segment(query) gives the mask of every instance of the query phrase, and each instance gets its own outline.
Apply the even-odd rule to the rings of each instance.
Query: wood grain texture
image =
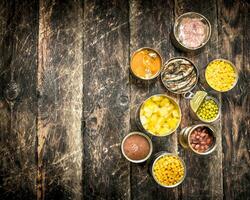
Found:
[[[82,199],[82,143],[83,145],[81,127],[82,123],[83,73],[82,33],[83,23],[83,8],[81,0],[73,1],[40,0],[39,15],[39,43],[38,88],[39,93],[38,106],[38,199]]]
[[[187,170],[187,176],[181,187],[181,198],[189,200],[194,199],[223,199],[222,168],[222,156],[221,133],[221,129],[220,120],[212,124],[217,130],[217,139],[218,145],[216,151],[207,156],[198,156],[193,153],[180,148],[180,153],[186,162]],[[215,97],[220,101],[220,94],[214,92],[209,88],[205,82],[204,71],[207,64],[212,60],[218,57],[218,43],[217,20],[216,16],[217,14],[216,0],[211,0],[203,2],[197,1],[189,1],[175,0],[175,17],[177,17],[181,14],[192,11],[200,13],[207,17],[212,26],[212,34],[210,40],[202,51],[197,53],[182,53],[182,55],[192,60],[199,70],[200,74],[200,81],[198,86],[193,90],[206,90],[211,95]],[[181,126],[182,127],[199,124],[202,123],[195,119],[191,113],[188,99],[181,98],[181,107],[184,114]]]
[[[171,44],[169,36],[173,19],[173,3],[170,1],[136,1],[130,0],[130,56],[132,56],[133,52],[142,47],[149,47],[154,48],[159,51],[163,58],[163,62],[164,62],[173,56],[175,50]],[[178,188],[165,190],[167,189],[161,187],[155,183],[152,177],[149,173],[149,166],[150,160],[149,162],[138,165],[133,164],[131,168],[131,191],[132,199],[178,199]],[[177,95],[170,94],[162,85],[159,77],[151,81],[142,81],[137,79],[132,75],[130,76],[131,104],[131,131],[138,130],[136,126],[134,118],[135,116],[135,112],[138,107],[145,99],[151,95],[159,93],[167,94],[176,99],[177,99]],[[177,136],[175,132],[171,135],[163,138],[152,137],[154,148],[153,154],[154,154],[160,151],[177,152]]]
[[[36,158],[35,154],[36,134],[36,116],[37,112],[36,95],[37,54],[38,22],[38,6],[35,1],[1,1],[0,6],[0,79],[0,105],[0,154],[1,158],[0,165],[0,199],[34,199],[36,195]],[[11,81],[16,83],[21,90],[16,99],[9,101],[9,106],[4,100],[4,94],[8,85]],[[9,92],[14,92],[10,88]]]
[[[84,119],[85,123],[84,138],[84,195],[85,199],[130,199],[130,175],[129,164],[121,154],[120,145],[122,139],[129,131],[129,103],[130,99],[129,86],[129,41],[128,2],[124,0],[102,1],[94,0],[84,1],[84,93]]]
[[[239,80],[237,86],[231,91],[222,95],[223,120],[222,121],[223,145],[223,154],[224,152],[223,167],[224,199],[250,199],[250,182],[249,184],[250,177],[250,173],[249,169],[250,165],[250,151],[249,142],[250,138],[249,133],[249,118],[250,120],[249,111],[249,104],[250,100],[249,95],[249,84],[250,86],[249,77],[250,73],[249,58],[249,5],[247,2],[231,1],[219,1],[218,5],[219,31],[220,44],[221,44],[220,52],[223,57],[232,61],[236,66],[239,72]]]

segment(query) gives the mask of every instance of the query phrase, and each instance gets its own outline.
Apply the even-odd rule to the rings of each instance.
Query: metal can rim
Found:
[[[223,93],[227,92],[231,90],[235,87],[237,83],[239,78],[239,74],[238,70],[234,64],[230,61],[226,59],[220,58],[216,58],[218,59],[215,59],[209,62],[206,66],[205,72],[204,73],[206,74],[206,71],[209,64],[215,61],[221,61],[228,62],[233,68],[235,72],[236,76],[235,82],[229,90],[225,91],[221,91],[217,90],[211,86],[208,82],[206,78],[206,75],[203,76],[205,76],[205,79],[210,88],[211,88],[215,91],[218,92]]]
[[[153,150],[153,144],[151,139],[145,134],[141,132],[137,131],[132,131],[134,132],[131,132],[124,137],[121,144],[121,150],[124,157],[129,161],[133,163],[140,163],[144,162],[149,159],[152,154]],[[149,153],[144,159],[138,160],[134,160],[129,158],[125,153],[123,147],[125,140],[130,136],[132,135],[140,135],[146,138],[149,143],[150,149]]]
[[[150,47],[142,47],[140,48],[133,52],[133,53],[130,60],[130,66],[129,68],[132,74],[137,78],[141,80],[146,80],[144,81],[151,80],[152,80],[159,76],[159,75],[161,72],[161,70],[163,66],[163,60],[161,54],[157,50]],[[133,72],[132,67],[132,60],[136,53],[137,53],[142,50],[146,50],[144,49],[148,49],[153,51],[157,53],[157,54],[160,58],[161,62],[160,63],[161,65],[159,71],[153,76],[149,78],[145,78],[138,76]]]
[[[197,112],[195,113],[198,119],[205,123],[212,123],[218,120],[221,114],[221,106],[218,100],[214,97],[209,95],[210,96],[206,96],[205,99],[211,99],[215,101],[218,106],[219,110],[218,109],[218,113],[216,117],[217,118],[215,118],[212,120],[205,120],[201,118],[198,116]]]
[[[152,95],[143,101],[140,105],[138,109],[140,110],[138,110],[139,112],[139,121],[141,126],[145,132],[153,136],[159,137],[163,137],[168,136],[174,133],[178,128],[180,126],[182,115],[181,109],[179,103],[174,99],[171,97],[165,94],[156,94]],[[140,114],[141,109],[145,102],[151,98],[152,97],[154,96],[164,96],[168,98],[173,102],[175,103],[178,108],[180,115],[180,119],[178,123],[178,124],[175,129],[174,129],[170,132],[166,134],[162,135],[155,135],[155,134],[148,131],[144,128],[141,121]]]
[[[195,153],[199,155],[208,155],[212,153],[216,148],[218,144],[217,137],[217,133],[214,127],[208,124],[199,124],[195,125],[192,127],[191,128],[189,131],[188,137],[187,140],[189,148]],[[214,144],[209,151],[207,151],[203,153],[197,151],[193,149],[190,143],[190,139],[189,139],[191,134],[196,128],[201,127],[203,126],[204,128],[204,126],[210,129],[211,130],[213,135],[215,139],[215,143]]]
[[[188,92],[193,90],[196,86],[198,84],[199,76],[200,74],[198,69],[194,63],[189,59],[185,57],[179,56],[175,56],[177,57],[173,57],[167,60],[164,64],[161,71],[161,81],[166,89],[171,92],[175,94],[183,94],[183,95]],[[194,86],[191,87],[188,91],[182,92],[175,92],[171,90],[167,87],[163,81],[163,70],[166,64],[167,64],[171,61],[175,59],[183,59],[188,61],[193,65],[195,69],[197,74],[197,78],[195,83]]]
[[[195,12],[187,12],[177,17],[173,26],[173,33],[175,38],[179,45],[188,50],[189,51],[194,51],[198,50],[202,48],[207,44],[211,37],[211,34],[212,30],[210,21],[203,15],[199,13]],[[183,17],[187,15],[193,15],[191,14],[196,15],[197,15],[204,19],[207,23],[209,28],[209,31],[207,39],[203,43],[202,45],[197,48],[189,48],[185,46],[179,41],[177,36],[176,35],[176,28],[179,20]]]
[[[155,158],[151,167],[151,173],[156,183],[163,187],[168,188],[172,188],[176,187],[182,183],[186,177],[186,165],[184,161],[179,155],[175,153],[171,153],[165,151],[161,152],[158,152],[161,154],[156,156],[158,157]],[[181,161],[184,168],[184,174],[182,178],[179,182],[174,185],[169,186],[161,184],[157,179],[154,174],[153,170],[155,163],[162,157],[166,155],[170,155],[176,157]]]

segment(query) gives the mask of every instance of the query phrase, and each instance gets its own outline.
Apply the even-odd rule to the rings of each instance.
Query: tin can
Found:
[[[210,154],[216,149],[217,143],[217,134],[215,129],[213,126],[206,124],[197,124],[199,125],[195,125],[188,127],[184,127],[186,128],[182,129],[178,136],[179,143],[180,143],[183,148],[188,149],[193,152],[199,155],[206,155]],[[190,136],[193,131],[199,127],[205,127],[210,130],[210,132],[212,135],[214,139],[212,144],[207,151],[203,152],[196,151],[192,146],[190,142]]]
[[[179,104],[172,98],[167,95],[163,94],[157,94],[153,95],[149,97],[141,103],[136,112],[135,120],[138,128],[143,132],[144,132],[153,136],[162,137],[169,135],[176,131],[180,124],[181,120],[181,110]],[[164,134],[166,135],[156,135],[153,133],[148,131],[143,127],[142,122],[140,116],[141,109],[146,101],[155,96],[162,96],[166,97],[177,107],[180,114],[180,119],[175,129],[174,128],[171,132]]]
[[[130,70],[134,77],[135,77],[142,80],[151,80],[157,78],[160,73],[162,68],[163,62],[163,60],[161,54],[156,50],[152,48],[148,47],[143,47],[139,49],[134,52],[131,57],[130,64]],[[133,72],[132,67],[132,62],[133,58],[135,55],[137,53],[143,50],[148,50],[152,51],[157,54],[157,57],[158,55],[161,61],[160,68],[158,72],[153,76],[149,78],[145,78],[138,76]]]
[[[132,132],[125,136],[122,141],[121,146],[121,150],[124,157],[129,161],[133,163],[140,163],[144,162],[148,159],[149,159],[152,153],[153,149],[153,145],[151,140],[147,135],[137,131],[136,132]],[[149,154],[144,159],[138,160],[133,160],[128,157],[125,153],[123,147],[125,140],[130,136],[132,135],[140,135],[147,139],[148,143],[149,143],[150,149]]]
[[[157,184],[158,184],[163,187],[168,188],[172,188],[176,187],[181,184],[184,180],[186,176],[186,167],[185,163],[182,158],[180,158],[177,154],[166,152],[168,151],[163,151],[156,153],[153,157],[150,163],[150,173],[153,178]],[[184,168],[184,174],[180,181],[174,185],[171,185],[169,186],[161,184],[157,179],[154,174],[154,169],[155,163],[162,157],[167,155],[173,156],[177,158],[178,158],[181,162]]]
[[[208,19],[204,16],[198,13],[194,12],[188,12],[179,16],[175,21],[174,25],[170,34],[170,36],[171,40],[175,47],[176,47],[181,50],[185,52],[190,52],[197,51],[201,49],[206,45],[209,40],[211,36],[211,25]],[[178,27],[181,20],[186,17],[193,17],[196,16],[201,18],[201,19],[205,21],[208,26],[208,35],[206,39],[203,43],[203,44],[196,48],[189,48],[183,45],[178,38],[177,31],[177,27]]]
[[[207,85],[214,90],[218,92],[222,92],[221,93],[230,91],[231,90],[235,87],[238,81],[239,77],[238,71],[235,65],[230,61],[225,59],[219,58],[220,59],[215,59],[209,62],[206,67],[205,74],[207,69],[207,68],[209,64],[215,61],[222,61],[226,62],[230,64],[234,70],[236,77],[235,82],[229,90],[225,91],[219,91],[210,86],[206,78],[206,76],[204,76],[206,80]]]
[[[189,93],[188,92],[193,90],[196,86],[198,82],[199,78],[199,71],[195,64],[189,59],[185,57],[174,57],[170,59],[164,64],[163,70],[164,68],[164,67],[174,60],[181,59],[188,61],[194,68],[196,75],[196,80],[194,84],[188,91],[182,92],[174,91],[165,84],[163,80],[164,79],[163,75],[164,77],[164,71],[161,72],[161,81],[166,89],[173,93],[177,94],[181,94],[185,96],[185,93]]]
[[[190,100],[191,113],[194,118],[206,123],[211,123],[217,121],[219,119],[221,112],[221,107],[219,102],[216,98],[209,95],[206,92],[202,91],[198,91],[194,94],[193,92],[189,92],[184,95],[184,98]],[[218,108],[218,113],[216,117],[214,119],[210,120],[206,120],[198,116],[197,111],[204,100],[208,100],[211,99],[217,104]]]

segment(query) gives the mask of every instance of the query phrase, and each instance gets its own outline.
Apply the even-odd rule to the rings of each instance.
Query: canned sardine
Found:
[[[196,85],[197,84],[199,75],[198,70],[194,64],[193,63],[193,62],[186,58],[182,57],[174,57],[169,60],[165,63],[163,68],[161,72],[161,79],[164,86],[171,92],[178,94],[184,94],[187,92],[192,90]]]

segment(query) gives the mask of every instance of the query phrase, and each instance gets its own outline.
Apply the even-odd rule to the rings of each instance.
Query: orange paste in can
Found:
[[[131,69],[135,76],[136,76],[143,79],[149,79],[154,78],[156,74],[160,71],[161,67],[161,58],[157,52],[153,50],[149,49],[142,49],[134,54],[131,61]]]

